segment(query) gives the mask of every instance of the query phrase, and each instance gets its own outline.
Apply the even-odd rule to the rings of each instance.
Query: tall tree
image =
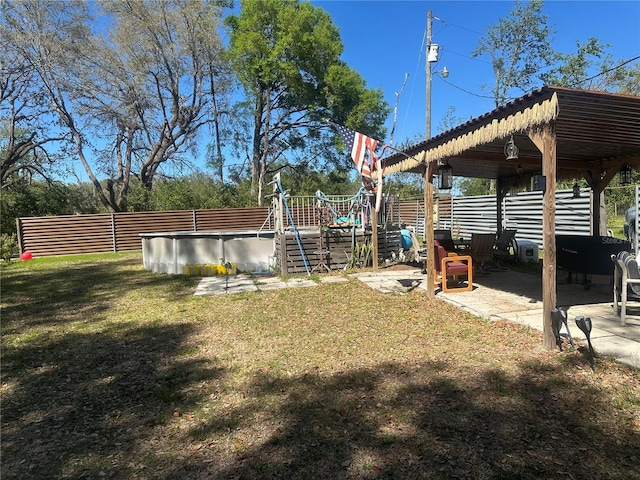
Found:
[[[99,181],[92,172],[85,154],[86,138],[78,115],[69,107],[72,103],[70,72],[73,70],[74,60],[86,56],[82,49],[91,43],[89,26],[90,18],[86,5],[80,1],[58,2],[45,2],[25,0],[18,2],[3,2],[0,6],[2,13],[2,38],[7,48],[15,58],[21,58],[37,80],[39,90],[47,99],[50,106],[50,113],[57,116],[62,127],[66,129],[75,145],[77,156],[85,167],[104,205],[110,205]]]
[[[40,90],[32,68],[10,49],[6,49],[0,60],[0,188],[5,188],[25,179],[29,180],[35,177],[50,179],[55,159],[55,155],[47,151],[47,146],[65,140],[65,136],[60,132],[52,128],[52,120],[44,115],[49,109],[45,97]],[[2,41],[4,29],[0,21],[0,41]]]
[[[526,2],[516,0],[514,8],[507,16],[488,28],[484,36],[480,38],[478,47],[471,54],[475,57],[486,55],[490,57],[494,75],[494,84],[492,91],[497,106],[503,104],[511,98],[527,92],[543,84],[564,86],[630,94],[640,94],[640,63],[622,60],[617,62],[606,51],[609,46],[601,44],[597,38],[588,38],[585,42],[577,41],[575,52],[563,53],[554,50],[551,46],[555,30],[547,25],[548,17],[542,14],[543,0],[533,0]]]
[[[299,3],[295,0],[242,0],[240,14],[227,17],[226,21],[230,32],[230,51],[235,70],[244,88],[246,99],[244,106],[251,116],[247,156],[249,160],[252,184],[252,197],[260,206],[263,202],[265,179],[270,170],[292,161],[320,162],[319,157],[329,161],[335,159],[329,147],[335,147],[336,143],[330,140],[335,136],[321,127],[323,118],[329,118],[373,136],[384,137],[383,122],[389,110],[380,90],[367,89],[364,80],[339,59],[343,49],[338,31],[326,12],[308,3]]]
[[[2,2],[4,31],[9,45],[34,71],[59,121],[72,137],[76,154],[104,205],[113,212],[126,209],[126,198],[131,175],[137,175],[144,186],[150,189],[161,166],[170,161],[175,165],[188,150],[195,148],[198,130],[203,126],[220,118],[220,109],[211,109],[213,95],[220,98],[225,89],[222,49],[217,32],[223,6],[217,2],[200,0],[103,2],[105,17],[96,23],[90,14],[90,5],[83,1],[48,2],[26,0],[17,2]]]
[[[485,35],[479,39],[479,45],[472,53],[472,57],[486,55],[490,57],[494,75],[494,84],[491,90],[495,100],[496,107],[505,103],[510,98],[529,91],[539,83],[539,72],[544,67],[555,64],[559,56],[551,47],[552,36],[554,32],[547,24],[547,16],[542,14],[543,0],[532,0],[525,2],[516,0],[514,9],[507,17],[499,19],[498,23],[487,28]],[[514,90],[518,91],[518,95],[509,94]]]
[[[198,131],[208,123],[219,124],[222,103],[229,88],[228,69],[223,59],[223,48],[217,33],[224,2],[193,0],[168,2],[163,0],[116,2],[105,0],[101,2],[105,11],[113,16],[116,24],[111,40],[116,48],[111,50],[114,59],[105,66],[119,65],[117,76],[120,82],[114,100],[123,104],[130,122],[122,136],[129,139],[129,130],[137,133],[131,147],[140,160],[139,180],[149,189],[161,164],[187,150],[194,149]],[[108,109],[107,120],[121,122],[122,118]],[[219,129],[214,128],[217,138],[220,142]]]

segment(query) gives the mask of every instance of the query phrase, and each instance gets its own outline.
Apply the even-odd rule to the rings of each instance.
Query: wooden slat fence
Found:
[[[114,228],[113,217],[109,215],[72,215],[66,216],[21,218],[17,220],[20,252],[29,251],[35,256],[60,255],[71,254],[105,252],[114,251]]]
[[[17,225],[20,252],[29,251],[35,256],[44,256],[86,253],[95,253],[133,251],[141,249],[140,233],[187,231],[220,231],[274,229],[268,206],[255,208],[149,212],[126,212],[110,214],[78,215],[18,218]]]

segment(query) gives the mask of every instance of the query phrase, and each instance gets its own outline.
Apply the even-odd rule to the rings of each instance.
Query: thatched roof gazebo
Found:
[[[640,97],[551,86],[546,86],[437,136],[385,158],[385,175],[400,172],[414,172],[425,176],[425,202],[428,213],[433,210],[433,176],[439,164],[449,163],[455,176],[474,178],[495,179],[498,199],[497,221],[499,230],[502,222],[500,205],[504,196],[512,185],[535,176],[546,186],[543,197],[543,274],[544,344],[548,349],[556,346],[551,324],[551,310],[556,307],[555,189],[556,181],[566,179],[586,179],[593,192],[592,234],[597,235],[606,228],[601,223],[602,192],[624,165],[640,170]],[[434,296],[433,257],[429,254],[427,264],[428,295]],[[505,143],[512,138],[519,151],[517,159],[505,156]],[[427,252],[433,252],[433,228],[426,228]]]

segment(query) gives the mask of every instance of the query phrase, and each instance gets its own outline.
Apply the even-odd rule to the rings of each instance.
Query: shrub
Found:
[[[15,234],[2,234],[0,237],[0,253],[1,257],[5,262],[10,263],[12,257],[18,253],[18,245],[17,238]]]

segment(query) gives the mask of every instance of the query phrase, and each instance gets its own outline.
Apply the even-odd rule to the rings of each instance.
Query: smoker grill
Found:
[[[583,275],[583,283],[588,286],[587,275],[612,275],[614,266],[611,260],[611,254],[617,255],[620,251],[630,251],[630,242],[614,237],[602,236],[556,235],[556,264],[558,268],[568,271],[570,282],[572,273]]]

